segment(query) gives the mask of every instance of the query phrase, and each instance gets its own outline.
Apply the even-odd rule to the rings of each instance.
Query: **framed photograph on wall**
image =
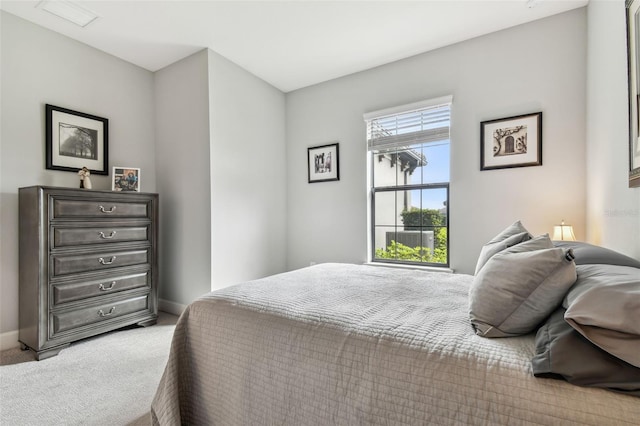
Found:
[[[330,144],[308,148],[308,182],[311,183],[331,181],[335,181],[339,180],[339,142]]]
[[[130,191],[139,192],[141,187],[140,182],[140,168],[113,166],[112,183],[112,190],[120,192]]]
[[[533,113],[481,122],[481,156],[481,170],[487,170],[542,165],[542,112]]]
[[[51,105],[46,104],[46,169],[76,172],[84,167],[88,168],[92,174],[103,175],[108,175],[108,119]]]
[[[640,187],[640,31],[640,0],[626,0],[626,7],[627,47],[628,57],[629,119],[629,187]]]

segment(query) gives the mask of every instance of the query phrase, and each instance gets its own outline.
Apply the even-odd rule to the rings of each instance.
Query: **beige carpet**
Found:
[[[77,342],[60,352],[58,356],[41,361],[35,361],[32,353],[18,348],[0,352],[0,425],[150,425],[149,408],[167,360],[172,335],[178,317],[161,312],[158,324],[146,328],[130,327]]]

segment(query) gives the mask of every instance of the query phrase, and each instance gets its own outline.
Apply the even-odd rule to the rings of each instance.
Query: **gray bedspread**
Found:
[[[434,425],[439,424],[508,425],[529,424],[562,425],[597,425],[638,424],[640,419],[639,399],[600,389],[580,387],[558,380],[533,378],[530,361],[534,353],[534,335],[489,340],[475,334],[468,318],[468,292],[473,276],[344,264],[323,264],[225,288],[199,298],[186,309],[177,324],[169,360],[151,407],[152,423],[164,425]]]

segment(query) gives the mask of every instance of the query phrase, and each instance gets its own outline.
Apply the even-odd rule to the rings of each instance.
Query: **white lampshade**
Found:
[[[563,220],[560,225],[554,225],[553,240],[560,241],[574,241],[576,240],[573,229],[572,225],[566,225]]]

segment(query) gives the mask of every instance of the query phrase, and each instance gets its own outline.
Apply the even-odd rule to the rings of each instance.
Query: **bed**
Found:
[[[549,347],[540,342],[553,334],[547,321],[555,315],[565,317],[567,292],[542,322],[525,334],[500,338],[483,337],[470,320],[470,295],[479,276],[387,268],[380,266],[329,263],[313,266],[237,285],[202,296],[187,307],[177,323],[169,359],[151,407],[152,423],[163,425],[417,425],[433,424],[506,425],[531,424],[554,425],[598,425],[637,424],[640,420],[640,368],[615,357],[622,369],[616,381],[586,380],[574,371],[568,373],[543,358]],[[581,250],[554,246],[580,259]],[[615,266],[628,269],[640,279],[640,270],[628,264]],[[568,382],[575,376],[583,382],[577,384]],[[574,265],[579,279],[581,265]],[[567,364],[577,368],[570,358]]]

